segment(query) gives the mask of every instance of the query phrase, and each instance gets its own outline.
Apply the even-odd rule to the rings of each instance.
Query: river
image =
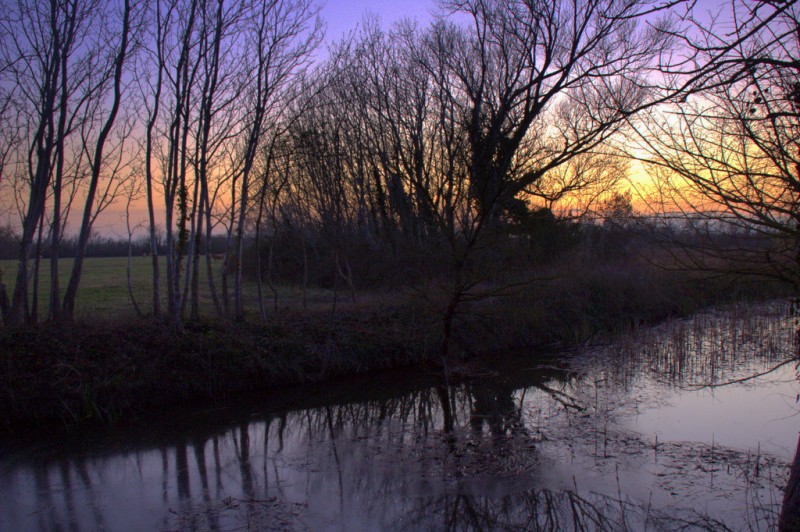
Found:
[[[612,342],[559,353],[504,353],[449,368],[447,376],[429,371],[393,372],[340,382],[284,389],[201,409],[178,409],[155,414],[137,423],[50,437],[6,436],[0,442],[0,530],[320,530],[585,529],[590,530],[720,528],[774,530],[800,427],[800,386],[794,362],[794,325],[784,302],[730,307],[641,329]]]

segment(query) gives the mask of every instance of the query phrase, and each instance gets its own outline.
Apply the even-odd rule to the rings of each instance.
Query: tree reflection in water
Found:
[[[779,523],[779,530],[782,532],[788,532],[800,530],[800,437],[799,437],[793,461],[791,465],[789,475],[784,492]],[[798,303],[800,303],[800,299],[795,299],[792,305],[792,312],[795,318],[795,368],[797,380],[800,380],[800,315],[798,315]],[[800,394],[798,394],[796,400],[800,403]]]
[[[307,528],[382,529],[472,529],[476,528],[609,530],[651,528],[776,528],[791,456],[779,456],[748,446],[725,446],[716,441],[684,441],[637,430],[639,418],[664,407],[665,397],[679,397],[680,389],[729,379],[776,363],[791,348],[778,311],[767,309],[757,317],[711,315],[664,326],[631,339],[566,358],[519,357],[489,362],[483,375],[449,387],[436,376],[418,375],[401,385],[393,378],[370,378],[352,389],[330,385],[320,397],[301,389],[285,408],[255,404],[179,417],[164,423],[59,448],[42,444],[0,455],[0,529],[55,529],[88,530],[113,528],[207,530]]]
[[[666,529],[670,530],[691,529],[721,530],[725,528],[724,523],[693,512],[678,515],[655,511],[647,506],[618,498],[594,494],[582,495],[575,491],[528,490],[517,494],[496,499],[461,494],[443,497],[435,501],[429,502],[415,511],[410,512],[408,521],[397,523],[399,529],[435,528],[445,530],[603,530],[614,531],[625,530]]]

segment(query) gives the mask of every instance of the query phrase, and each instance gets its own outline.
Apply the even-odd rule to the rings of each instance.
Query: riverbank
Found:
[[[362,298],[341,302],[332,316],[329,308],[303,311],[285,309],[271,314],[266,324],[228,322],[223,320],[189,323],[177,334],[161,320],[142,318],[113,321],[83,321],[67,326],[45,324],[16,330],[0,329],[0,430],[59,425],[70,426],[132,419],[149,410],[185,403],[214,403],[239,394],[302,383],[316,382],[385,370],[408,367],[441,366],[441,311],[434,298],[423,302],[415,297],[394,298],[392,304]],[[618,274],[616,289],[613,276],[604,271],[601,284],[592,278],[560,286],[554,285],[504,298],[486,298],[466,303],[457,318],[449,356],[463,360],[504,349],[520,348],[558,350],[622,334],[639,327],[744,296],[719,286],[703,291],[665,282],[639,281]],[[774,297],[774,292],[762,291],[762,296]]]
[[[795,397],[800,391],[793,364],[783,363],[795,352],[794,325],[784,302],[730,305],[642,329],[616,341],[545,355],[525,350],[497,353],[464,383],[453,378],[446,387],[435,371],[404,369],[312,385],[275,388],[208,404],[194,402],[169,408],[154,408],[132,421],[71,431],[16,431],[0,441],[0,530],[71,529],[203,530],[324,529],[333,526],[357,530],[430,529],[447,522],[466,529],[505,527],[528,530],[544,523],[568,529],[575,523],[600,523],[604,529],[741,529],[744,522],[754,529],[776,530],[797,438]],[[778,370],[746,382],[735,382],[779,366]]]
[[[423,338],[398,315],[366,318],[340,317],[333,328],[321,318],[290,315],[275,319],[267,325],[215,322],[188,325],[178,334],[159,320],[145,318],[114,324],[82,323],[61,327],[46,324],[15,331],[0,331],[0,395],[1,427],[9,428],[58,422],[67,425],[95,422],[109,422],[153,408],[191,401],[214,401],[252,390],[323,380],[422,363],[427,355]]]

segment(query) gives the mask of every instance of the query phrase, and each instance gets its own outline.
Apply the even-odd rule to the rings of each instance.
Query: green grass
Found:
[[[109,258],[87,258],[84,263],[83,273],[76,302],[76,317],[83,320],[127,318],[135,314],[127,286],[127,257]],[[143,314],[152,313],[152,259],[148,257],[132,257],[131,281],[133,294]],[[49,306],[50,278],[50,260],[42,260],[39,287],[39,317],[46,318]],[[279,308],[303,309],[302,289],[295,286],[278,286]],[[214,314],[213,304],[208,286],[205,259],[201,256],[201,275],[200,280],[201,314],[209,317]],[[321,289],[308,289],[307,294],[308,311],[328,309],[332,298],[332,291]],[[243,292],[246,313],[254,317],[258,315],[258,295],[256,282],[251,280],[244,283]],[[0,265],[0,279],[6,284],[9,298],[13,290],[17,269],[17,261],[1,260]],[[60,259],[59,264],[59,282],[62,299],[71,271],[73,259]],[[160,292],[162,309],[166,309],[166,262],[164,257],[160,257]],[[265,282],[262,289],[267,310],[272,311],[274,305],[272,293]],[[215,281],[218,294],[221,298],[221,261],[214,261],[212,267],[216,270]],[[350,299],[349,291],[340,291],[340,305],[347,305]],[[359,296],[359,301],[365,303],[373,298]],[[228,282],[232,298],[232,286],[233,280],[231,275]]]
[[[127,286],[127,258],[123,257],[113,258],[89,258],[85,260],[81,282],[76,302],[76,314],[79,319],[96,318],[115,318],[131,316],[134,312]],[[148,257],[134,257],[132,261],[131,280],[133,294],[143,313],[152,313],[152,259]],[[46,316],[49,305],[48,299],[50,290],[50,260],[44,260],[41,265],[39,293],[39,304],[40,316]],[[10,296],[16,276],[17,261],[0,261],[0,270]],[[211,311],[212,304],[207,282],[205,262],[202,258],[200,283],[201,303],[204,311]],[[61,259],[59,263],[59,284],[62,298],[66,288],[73,263],[73,259]],[[165,259],[160,257],[160,289],[162,309],[166,304],[166,288]],[[246,293],[255,293],[255,283],[252,287],[246,286]],[[221,279],[218,271],[216,277],[218,293]],[[217,269],[221,268],[221,263],[214,265]]]
[[[84,263],[84,267],[76,303],[76,313],[79,317],[96,316],[112,317],[125,316],[134,313],[127,287],[127,258],[87,258]],[[151,258],[146,257],[135,257],[132,262],[132,283],[134,295],[143,312],[151,312],[152,274]],[[40,315],[46,315],[49,306],[50,278],[50,260],[43,260],[41,264],[39,287],[39,307]],[[0,261],[0,270],[10,296],[16,279],[17,261]],[[62,298],[73,266],[73,259],[60,259],[59,264],[59,281]],[[162,271],[161,280],[162,288],[167,280]],[[163,257],[160,263],[164,264]]]

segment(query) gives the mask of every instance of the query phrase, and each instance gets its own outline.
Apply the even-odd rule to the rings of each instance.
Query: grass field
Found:
[[[82,278],[76,303],[76,317],[82,320],[127,318],[135,314],[127,286],[127,257],[89,258],[85,260]],[[143,314],[152,313],[152,261],[150,257],[132,257],[131,280],[132,292]],[[281,309],[304,309],[303,296],[300,286],[278,286],[278,304]],[[41,265],[39,295],[39,318],[46,317],[49,304],[48,300],[50,288],[49,260],[43,260]],[[333,296],[332,290],[316,289],[307,290],[306,310],[313,311],[328,310]],[[213,305],[208,287],[205,260],[201,256],[201,276],[200,280],[201,314],[209,317],[213,315]],[[253,280],[245,282],[243,291],[246,313],[257,317],[259,308],[257,286]],[[16,275],[17,261],[0,260],[0,278],[6,285],[10,298]],[[355,305],[348,292],[341,292],[339,307],[346,308],[361,307],[380,302],[375,300],[375,295],[360,294]],[[59,276],[62,298],[68,281],[72,266],[72,259],[61,259],[59,263]],[[166,308],[166,288],[165,259],[160,257],[160,288],[162,309]],[[273,294],[265,283],[262,288],[267,310],[274,309]],[[217,292],[221,295],[221,275],[217,270],[216,281]],[[216,260],[213,265],[218,271],[223,264]],[[232,291],[232,277],[229,281]]]
[[[76,304],[76,322],[66,327],[48,323],[49,263],[42,263],[39,305],[40,326],[15,328],[0,326],[0,429],[15,424],[37,427],[44,423],[106,422],[145,410],[179,402],[217,400],[232,394],[393,367],[419,363],[432,343],[413,314],[386,311],[379,314],[386,296],[360,292],[356,298],[341,292],[335,321],[330,319],[332,291],[308,290],[307,306],[303,305],[302,291],[295,287],[279,287],[279,311],[275,311],[270,291],[266,291],[267,320],[260,322],[255,282],[247,282],[244,288],[247,319],[242,323],[217,318],[209,297],[205,269],[201,272],[202,316],[200,323],[188,322],[180,335],[162,319],[136,318],[127,289],[127,258],[87,258]],[[143,313],[152,313],[152,263],[149,257],[135,257],[132,262],[132,289]],[[13,291],[16,262],[0,261],[4,283]],[[60,282],[65,288],[73,260],[60,260]],[[166,279],[162,271],[161,286],[164,295]]]
[[[128,290],[127,281],[127,258],[123,257],[113,258],[89,258],[85,260],[82,278],[76,304],[76,314],[79,319],[98,318],[123,318],[134,314],[134,310]],[[133,295],[143,313],[150,313],[152,309],[152,260],[148,257],[134,257],[132,261],[131,280]],[[39,299],[40,316],[46,316],[50,286],[50,261],[44,260],[40,274]],[[0,272],[9,292],[10,297],[16,275],[17,261],[0,261]],[[205,263],[201,260],[201,302],[204,312],[209,313],[212,307],[207,281]],[[62,259],[59,264],[59,277],[62,297],[72,269],[72,259]],[[162,306],[166,305],[166,288],[165,259],[161,257],[160,285]],[[246,302],[251,305],[257,305],[255,284],[245,286]],[[219,274],[216,275],[218,292],[221,281]]]
[[[76,314],[80,318],[103,316],[108,318],[123,317],[134,313],[127,287],[126,258],[87,258],[84,263],[84,268],[80,287],[76,303]],[[134,295],[143,312],[151,312],[152,275],[151,260],[147,257],[134,257],[132,263],[132,284]],[[39,307],[41,315],[46,315],[49,304],[48,300],[50,289],[50,267],[49,260],[44,260],[41,266],[39,292]],[[17,268],[17,261],[0,261],[0,270],[10,296],[13,289]],[[62,297],[68,281],[72,266],[72,259],[61,259],[59,263],[59,277]],[[162,286],[166,281],[162,271]]]

